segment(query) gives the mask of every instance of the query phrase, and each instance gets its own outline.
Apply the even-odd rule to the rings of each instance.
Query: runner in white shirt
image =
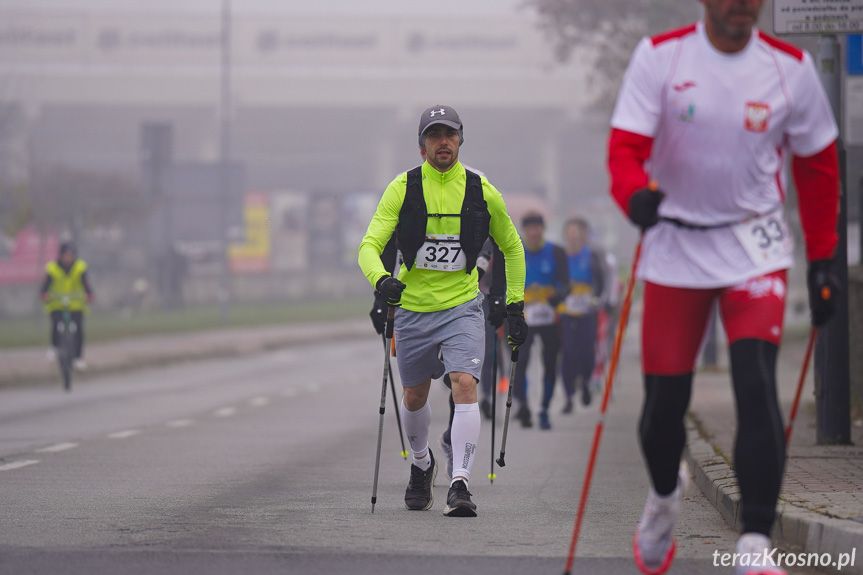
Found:
[[[813,324],[821,325],[832,316],[836,281],[830,271],[837,238],[838,168],[835,141],[838,131],[810,55],[754,29],[764,0],[701,0],[705,7],[704,21],[642,41],[634,52],[619,93],[613,117],[608,160],[614,198],[631,220],[645,230],[638,276],[645,281],[642,351],[646,395],[640,423],[640,441],[653,484],[634,539],[635,561],[643,573],[663,573],[670,566],[675,548],[672,535],[686,474],[678,472],[685,439],[684,417],[689,401],[696,358],[713,302],[718,299],[728,338],[739,429],[734,454],[742,501],[743,534],[738,542],[739,553],[768,548],[785,458],[783,428],[775,390],[775,363],[782,332],[787,270],[792,264],[792,240],[781,210],[785,199],[784,161],[791,155],[809,264],[808,283]],[[784,574],[777,566],[761,570],[738,566],[738,574]],[[660,192],[647,187],[650,180],[658,182]]]

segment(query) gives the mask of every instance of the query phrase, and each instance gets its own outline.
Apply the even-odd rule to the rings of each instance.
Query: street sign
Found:
[[[847,38],[847,52],[846,57],[848,75],[863,75],[863,36],[859,35],[849,35]]]
[[[799,34],[803,35],[820,34],[855,34],[863,32],[863,0],[774,0],[774,26],[773,30],[775,34]]]

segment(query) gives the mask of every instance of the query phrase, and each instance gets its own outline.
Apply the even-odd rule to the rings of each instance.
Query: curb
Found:
[[[100,360],[89,360],[90,365],[85,373],[76,374],[76,379],[85,381],[95,376],[110,375],[148,367],[174,365],[185,362],[219,358],[231,358],[244,357],[310,343],[337,341],[358,337],[368,337],[375,332],[364,323],[352,322],[347,324],[322,324],[310,333],[298,328],[296,333],[285,334],[274,336],[253,336],[245,340],[228,343],[222,342],[196,350],[177,351],[168,347],[155,351],[151,350],[135,354],[129,354],[119,359],[104,358]],[[25,372],[10,371],[5,373],[0,373],[0,389],[40,384],[58,384],[59,373],[54,365],[47,362],[44,370]],[[201,333],[189,333],[187,337],[192,338]]]
[[[835,559],[842,553],[848,553],[856,547],[863,547],[863,524],[858,525],[848,520],[832,518],[791,504],[782,500],[780,496],[772,537],[775,544],[790,552],[829,554]],[[688,443],[683,455],[693,473],[696,483],[708,499],[721,514],[732,528],[740,530],[742,526],[739,510],[740,504],[740,491],[734,472],[715,447],[706,439],[690,415],[687,419]],[[855,565],[838,569],[834,566],[818,567],[826,572],[856,575],[863,575],[863,555],[855,558]]]

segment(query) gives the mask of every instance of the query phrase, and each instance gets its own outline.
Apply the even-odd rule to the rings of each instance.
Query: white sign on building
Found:
[[[863,0],[774,0],[774,34],[843,34],[863,32]]]

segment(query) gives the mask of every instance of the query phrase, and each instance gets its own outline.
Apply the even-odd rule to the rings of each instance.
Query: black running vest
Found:
[[[404,263],[409,271],[414,265],[417,253],[426,240],[426,225],[429,217],[457,217],[461,218],[459,241],[466,258],[466,273],[470,274],[475,267],[478,256],[489,234],[490,215],[487,204],[483,197],[482,183],[479,175],[466,169],[466,185],[461,214],[429,214],[423,194],[421,165],[407,172],[406,194],[399,216],[399,221],[395,234],[397,247],[401,251]]]

